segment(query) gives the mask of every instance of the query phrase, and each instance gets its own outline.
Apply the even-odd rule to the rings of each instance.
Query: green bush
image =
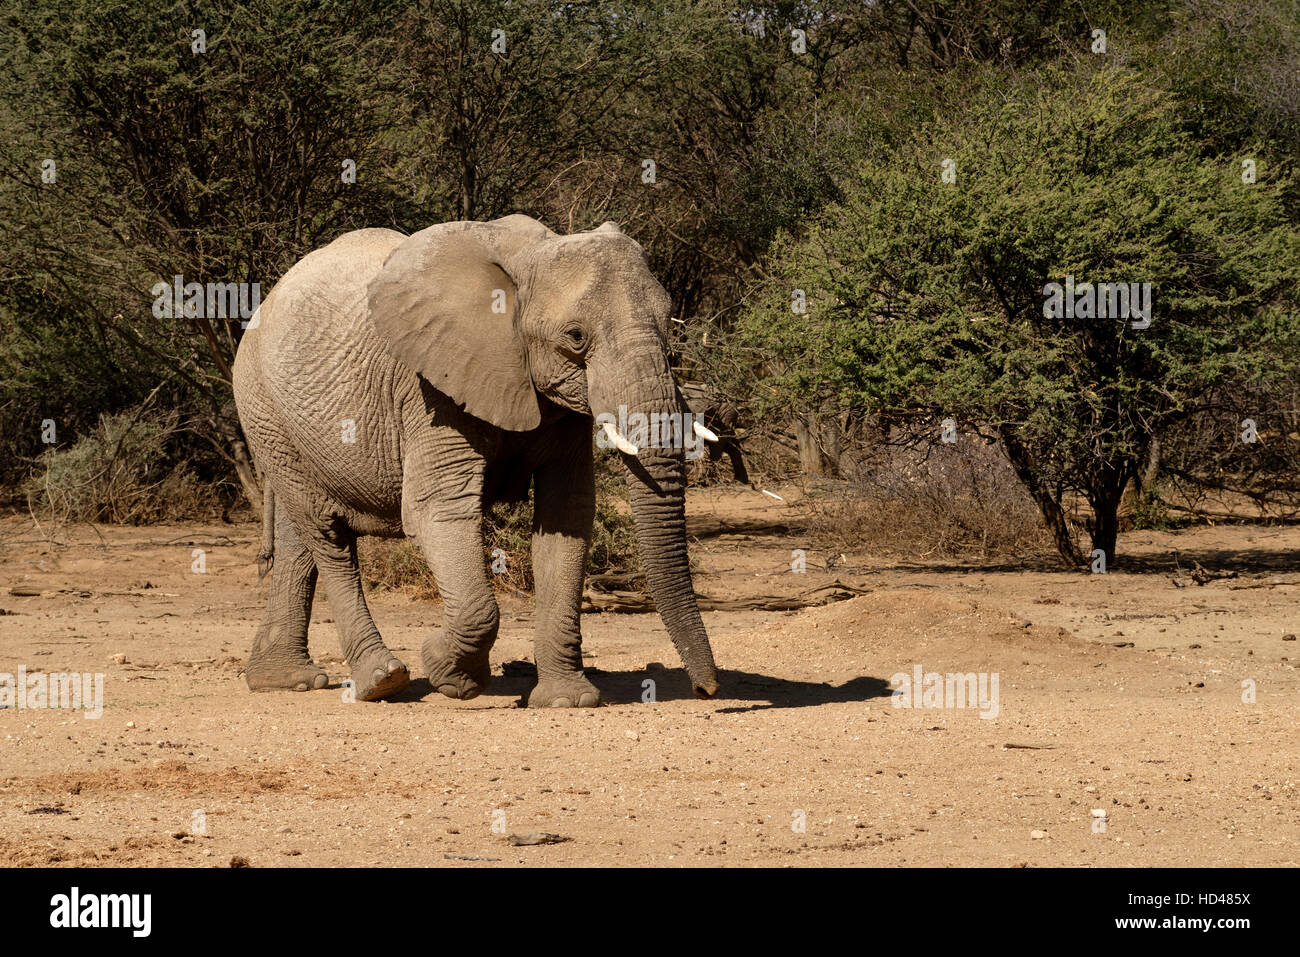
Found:
[[[1147,490],[1133,503],[1131,515],[1132,527],[1136,530],[1149,530],[1166,531],[1175,526],[1167,504],[1157,490]]]
[[[1087,62],[1006,76],[996,71],[976,72],[948,93],[963,97],[875,162],[866,162],[845,189],[845,199],[816,216],[804,235],[781,243],[766,279],[740,319],[736,349],[762,359],[751,375],[760,413],[881,415],[938,430],[944,419],[985,428],[999,439],[1071,567],[1084,560],[1066,526],[1063,502],[1072,493],[1085,497],[1095,514],[1091,545],[1115,561],[1118,503],[1157,439],[1206,406],[1216,387],[1228,380],[1261,389],[1283,388],[1295,371],[1300,321],[1300,231],[1287,212],[1296,177],[1282,157],[1260,155],[1258,180],[1244,183],[1240,157],[1206,157],[1185,131],[1191,106],[1157,87],[1132,68]],[[1077,276],[1081,293],[1111,282],[1148,293],[1144,317],[1060,306]],[[791,309],[791,289],[806,293],[806,311]]]

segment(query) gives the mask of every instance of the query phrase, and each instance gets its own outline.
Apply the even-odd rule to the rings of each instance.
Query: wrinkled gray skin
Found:
[[[365,604],[356,556],[357,535],[409,536],[419,543],[445,602],[443,629],[426,638],[421,657],[432,685],[450,698],[472,698],[487,688],[499,614],[487,571],[480,521],[485,504],[525,497],[531,480],[535,491],[533,554],[537,606],[535,644],[538,683],[527,696],[530,707],[595,706],[601,697],[582,672],[579,623],[584,566],[594,518],[593,416],[602,412],[684,412],[670,369],[665,346],[670,299],[650,273],[642,249],[610,223],[590,232],[560,237],[528,216],[513,216],[487,223],[461,222],[436,225],[409,237],[387,229],[356,230],[303,258],[278,283],[243,336],[234,367],[234,388],[240,419],[273,503],[266,522],[274,531],[274,567],[269,608],[257,632],[245,675],[252,690],[323,688],[328,678],[308,655],[307,630],[316,582],[324,585],[360,701],[399,693],[409,682],[407,667],[385,646]],[[635,456],[617,452],[627,468],[631,507],[649,588],[698,696],[711,697],[718,689],[714,660],[695,600],[686,553],[683,450],[644,448]]]

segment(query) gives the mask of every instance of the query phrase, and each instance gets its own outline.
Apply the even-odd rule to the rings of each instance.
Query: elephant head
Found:
[[[687,411],[671,374],[666,343],[671,300],[652,275],[642,248],[610,222],[590,232],[561,236],[529,217],[517,215],[485,223],[461,222],[433,226],[411,236],[394,249],[368,290],[371,319],[392,355],[475,416],[504,430],[529,431],[541,424],[543,397],[561,408],[592,417],[634,413],[680,416]],[[685,472],[682,442],[637,449],[621,434],[615,438],[628,474],[629,498],[650,591],[699,697],[711,697],[718,689],[715,663],[694,595],[688,561],[685,526]]]

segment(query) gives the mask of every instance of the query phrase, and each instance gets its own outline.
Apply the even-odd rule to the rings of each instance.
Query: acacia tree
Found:
[[[1261,160],[1257,180],[1246,183],[1236,158],[1202,158],[1184,133],[1179,103],[1127,69],[1108,67],[1052,68],[1009,83],[998,73],[961,90],[962,109],[948,109],[895,150],[862,167],[844,202],[829,209],[801,240],[784,243],[762,302],[744,318],[742,343],[774,357],[762,370],[759,390],[769,403],[802,409],[831,407],[936,423],[946,417],[997,438],[1042,512],[1064,560],[1074,565],[1083,559],[1066,524],[1063,497],[1078,492],[1092,508],[1092,545],[1114,563],[1118,509],[1125,486],[1144,464],[1152,440],[1193,413],[1218,381],[1262,382],[1294,368],[1300,282],[1300,239],[1284,208],[1287,175]],[[1152,293],[1149,326],[1140,314],[1086,305],[1085,283],[1140,284]],[[1079,286],[1069,308],[1054,308],[1052,282]],[[791,312],[791,289],[806,291],[807,313]]]
[[[651,43],[635,21],[620,15],[620,5],[598,0],[558,4],[535,0],[420,0],[404,5],[397,18],[393,100],[402,113],[397,177],[412,184],[428,220],[489,219],[513,212],[556,212],[556,195],[578,169],[596,165],[617,146],[613,120],[628,88],[652,70]]]

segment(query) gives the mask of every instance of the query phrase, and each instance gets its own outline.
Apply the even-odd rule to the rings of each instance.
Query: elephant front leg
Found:
[[[416,517],[416,538],[436,580],[444,607],[444,625],[441,631],[430,636],[422,646],[422,662],[431,686],[450,698],[471,699],[482,693],[490,684],[490,651],[498,634],[499,610],[487,576],[480,518],[436,519],[427,514]]]
[[[530,707],[594,707],[600,704],[600,693],[585,677],[582,664],[580,620],[583,582],[595,511],[594,470],[589,429],[578,429],[568,453],[557,455],[535,475],[532,553],[537,606],[534,656],[538,672],[538,683],[526,700]]]

